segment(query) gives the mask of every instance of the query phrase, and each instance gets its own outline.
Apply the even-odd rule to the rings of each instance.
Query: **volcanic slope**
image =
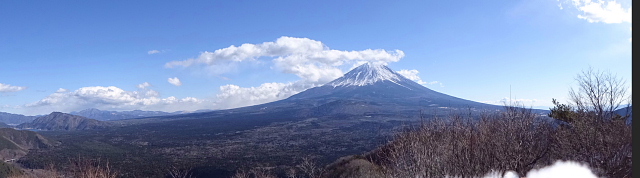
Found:
[[[308,89],[283,100],[264,104],[233,109],[197,114],[201,115],[205,114],[214,115],[247,113],[256,114],[271,112],[290,111],[306,117],[319,117],[335,115],[373,115],[377,114],[410,117],[418,117],[420,111],[438,113],[468,112],[470,109],[474,111],[494,111],[505,108],[503,106],[491,105],[463,99],[455,97],[432,90],[400,75],[382,64],[366,63],[353,69],[341,77],[321,86]]]
[[[343,76],[322,86],[309,89],[305,91],[292,96],[285,100],[291,102],[304,102],[304,100],[328,100],[349,99],[374,102],[384,104],[401,105],[423,107],[451,107],[458,108],[462,107],[483,108],[496,108],[495,105],[484,104],[451,96],[434,91],[411,80],[406,78],[390,69],[386,66],[381,64],[366,63],[350,71]]]

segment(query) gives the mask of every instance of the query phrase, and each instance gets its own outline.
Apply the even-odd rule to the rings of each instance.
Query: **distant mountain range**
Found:
[[[168,115],[179,114],[183,112],[176,112],[172,113],[159,111],[144,111],[140,110],[126,111],[108,111],[100,110],[93,108],[83,110],[71,112],[70,114],[87,117],[88,118],[104,121],[114,120],[118,120],[145,117],[162,116]]]
[[[111,111],[101,110],[93,108],[90,108],[79,111],[75,111],[68,113],[74,115],[81,116],[101,121],[108,121],[129,119],[149,117],[164,116],[181,114],[192,113],[209,112],[214,110],[206,109],[192,111],[179,111],[173,112],[151,111],[134,110],[132,111]],[[43,115],[32,116],[28,116],[3,112],[0,112],[0,123],[15,125],[30,122]]]
[[[8,124],[20,124],[22,123],[29,122],[35,119],[38,116],[24,116],[24,115],[8,113],[4,112],[0,112],[0,122],[2,122]]]
[[[115,124],[106,122],[75,115],[58,112],[52,112],[51,114],[37,118],[31,122],[27,123],[23,123],[15,127],[21,129],[53,130],[68,130],[66,131],[75,130],[84,130],[106,128],[114,125]]]

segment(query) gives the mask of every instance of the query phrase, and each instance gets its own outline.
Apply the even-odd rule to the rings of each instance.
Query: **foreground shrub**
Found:
[[[556,130],[552,137],[553,141],[550,159],[557,160],[572,160],[588,164],[593,169],[595,173],[601,176],[612,177],[632,177],[632,127],[626,123],[624,119],[603,120],[589,115],[584,115],[578,119],[576,119],[570,124],[564,125]]]
[[[556,121],[551,118],[538,116],[527,109],[507,107],[506,111],[496,114],[485,114],[478,118],[455,115],[448,118],[437,118],[423,123],[419,126],[397,134],[391,142],[366,155],[370,161],[382,167],[383,173],[388,177],[445,177],[449,176],[472,177],[480,177],[489,172],[512,170],[523,176],[529,171],[551,165],[557,160],[575,161],[592,168],[596,175],[602,177],[632,177],[631,167],[632,163],[632,129],[630,125],[625,124],[624,119],[603,120],[588,114],[577,116],[572,123]]]
[[[549,162],[550,140],[552,129],[551,125],[527,109],[508,107],[506,112],[495,114],[486,114],[476,118],[457,115],[449,118],[437,118],[423,123],[420,127],[397,134],[393,141],[370,154],[372,160],[383,167],[385,174],[391,177],[443,177],[452,175],[465,177],[482,175],[493,170],[513,170],[522,174],[540,164]]]

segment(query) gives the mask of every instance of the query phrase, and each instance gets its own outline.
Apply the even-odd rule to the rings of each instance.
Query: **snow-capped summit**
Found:
[[[367,63],[353,69],[345,74],[341,77],[324,85],[308,89],[282,101],[286,102],[299,104],[304,103],[312,103],[309,105],[316,105],[329,102],[339,101],[370,102],[375,103],[376,107],[381,106],[394,108],[399,106],[418,107],[468,107],[482,108],[481,107],[495,108],[495,106],[467,100],[455,97],[432,90],[409,79],[394,71],[382,64]]]
[[[325,85],[336,87],[341,86],[360,86],[371,85],[377,82],[386,81],[390,81],[399,85],[401,85],[397,83],[405,79],[404,77],[388,68],[388,67],[382,64],[370,63],[366,63],[353,69],[347,73],[343,76]]]

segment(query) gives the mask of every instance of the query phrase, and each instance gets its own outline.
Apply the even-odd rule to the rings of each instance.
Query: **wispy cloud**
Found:
[[[599,22],[604,23],[632,23],[632,7],[625,8],[621,4],[614,0],[571,0],[570,2],[565,1],[559,4],[560,9],[564,9],[562,3],[570,4],[570,6],[574,7],[583,14],[576,15],[578,18],[587,20],[588,22],[595,23]]]
[[[7,84],[0,83],[0,92],[14,92],[21,91],[27,89],[27,87],[21,86],[14,86]]]
[[[176,86],[181,86],[182,84],[182,83],[179,78],[175,77],[173,78],[168,78],[168,82]]]
[[[163,52],[159,50],[149,50],[151,51],[146,52],[151,55],[152,54],[157,54]]]
[[[444,87],[444,84],[438,81],[430,81],[432,82],[427,82],[428,85],[439,85],[440,87]]]
[[[64,93],[70,91],[68,89],[60,88],[55,92],[58,93]]]
[[[419,71],[414,69],[413,70],[409,70],[403,69],[404,70],[396,71],[396,72],[400,74],[406,78],[411,80],[419,84],[424,85],[439,85],[440,87],[444,87],[444,86],[441,82],[437,81],[426,82],[422,80],[418,74],[419,74]]]
[[[144,89],[151,86],[151,84],[147,82],[145,82],[136,86],[138,87],[136,88],[143,89]]]

